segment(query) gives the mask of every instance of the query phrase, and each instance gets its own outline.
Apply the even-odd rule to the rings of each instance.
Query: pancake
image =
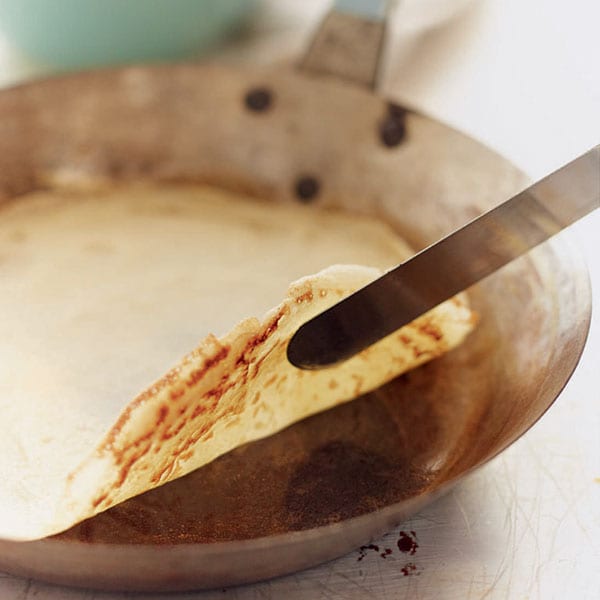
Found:
[[[135,185],[92,192],[44,191],[16,199],[0,208],[0,433],[0,537],[15,540],[37,539],[63,530],[130,497],[184,475],[243,443],[270,435],[307,416],[354,398],[458,345],[473,327],[474,318],[464,295],[452,299],[347,362],[329,369],[307,372],[292,367],[285,358],[286,342],[301,324],[413,254],[386,224],[367,217],[300,206],[274,205],[209,187]]]

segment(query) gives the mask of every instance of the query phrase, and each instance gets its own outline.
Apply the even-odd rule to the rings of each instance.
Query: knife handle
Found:
[[[334,9],[337,11],[376,21],[385,19],[388,2],[387,0],[335,0],[334,5]]]
[[[387,10],[388,2],[384,0],[336,0],[333,8],[326,16],[319,27],[299,67],[305,71],[336,76],[373,89],[377,87],[381,63],[381,58],[386,31]]]

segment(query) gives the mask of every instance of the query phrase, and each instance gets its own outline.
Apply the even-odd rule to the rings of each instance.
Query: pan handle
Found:
[[[304,70],[311,72],[332,75],[372,88],[376,88],[386,29],[386,23],[388,3],[386,0],[336,0],[333,7],[324,19],[316,33],[300,66]]]

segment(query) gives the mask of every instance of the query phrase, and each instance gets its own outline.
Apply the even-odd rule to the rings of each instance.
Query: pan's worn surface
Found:
[[[482,318],[479,327],[464,346],[358,400],[297,424],[271,438],[242,447],[182,479],[127,502],[56,537],[29,543],[0,542],[0,569],[62,583],[111,589],[172,590],[235,584],[286,573],[339,556],[391,527],[444,491],[458,479],[505,448],[531,426],[551,404],[573,371],[585,342],[590,316],[590,295],[586,269],[562,235],[506,267],[471,290],[472,303]],[[316,209],[332,206],[385,219],[418,250],[524,187],[524,177],[499,156],[453,130],[349,85],[325,78],[274,70],[241,71],[211,66],[176,66],[96,72],[27,85],[0,94],[0,197],[4,201],[40,187],[95,185],[127,180],[201,181],[256,194],[274,202],[310,202]]]

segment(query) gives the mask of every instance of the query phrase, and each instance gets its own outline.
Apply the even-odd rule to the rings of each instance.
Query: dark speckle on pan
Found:
[[[390,103],[386,114],[379,124],[379,135],[382,142],[386,147],[396,147],[404,141],[406,134],[406,110],[402,107],[398,105]]]
[[[248,109],[255,112],[263,112],[268,110],[271,106],[273,102],[273,94],[267,87],[257,87],[250,90],[245,97],[245,104]]]
[[[295,193],[298,199],[303,202],[309,202],[313,200],[318,196],[320,189],[320,182],[313,176],[305,175],[298,178],[295,184]]]

